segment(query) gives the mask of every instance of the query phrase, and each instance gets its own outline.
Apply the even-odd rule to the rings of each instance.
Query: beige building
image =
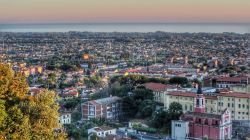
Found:
[[[242,92],[249,93],[250,95],[250,85],[245,85],[247,86],[236,86],[230,87],[230,89],[236,92]]]
[[[162,84],[160,83],[155,83],[151,82],[149,83],[145,83],[144,85],[146,89],[148,89],[152,90],[154,95],[154,99],[155,101],[160,103],[164,103],[165,96],[167,92],[176,90],[176,86]]]
[[[206,104],[205,111],[207,113],[212,113],[219,114],[224,110],[225,110],[227,107],[229,111],[231,111],[233,121],[234,120],[250,120],[250,94],[235,92],[230,91],[226,92],[221,92],[215,95],[205,95],[205,100]],[[173,91],[165,93],[164,98],[164,109],[167,110],[169,106],[172,102],[177,102],[181,104],[184,112],[193,111],[194,102],[195,96],[196,94],[192,92],[180,91]]]

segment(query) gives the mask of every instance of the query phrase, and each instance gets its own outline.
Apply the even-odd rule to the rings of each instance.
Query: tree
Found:
[[[148,89],[136,89],[133,91],[134,95],[134,99],[137,100],[147,100],[145,99],[153,100],[154,99],[154,95],[152,91]]]
[[[152,100],[145,100],[141,102],[139,106],[139,112],[141,117],[143,117],[143,118],[152,116],[152,114],[155,110],[156,105],[154,101]]]
[[[164,124],[165,117],[166,119],[167,112],[162,110],[160,110],[155,112],[154,112],[152,116],[152,119],[150,123],[152,127],[158,128],[162,128],[163,127],[165,123]]]
[[[76,111],[71,114],[72,120],[72,122],[76,122],[81,120],[82,116],[81,112],[77,111]]]
[[[169,107],[168,112],[171,113],[175,113],[182,114],[182,105],[180,103],[176,102],[172,102]]]
[[[99,138],[96,133],[92,133],[91,137],[90,135],[90,140],[99,140]]]
[[[169,82],[171,84],[185,85],[188,84],[188,79],[185,77],[174,77],[170,79]]]
[[[0,100],[0,128],[4,127],[3,126],[3,123],[7,115],[5,108],[5,101],[4,100]],[[0,135],[1,133],[1,128],[0,130]],[[1,136],[0,138],[1,140]]]
[[[179,118],[182,114],[183,113],[182,110],[182,106],[181,104],[177,102],[172,102],[174,103],[171,103],[167,112],[166,117],[164,123],[167,125],[165,125],[167,130],[169,131],[167,132],[171,132],[171,121],[174,120],[179,120]]]
[[[28,96],[28,85],[26,81],[26,78],[19,73],[15,73],[9,65],[0,64],[0,117],[0,139],[4,137],[7,139],[20,139],[24,140],[37,139],[65,139],[65,133],[55,133],[54,128],[60,128],[58,121],[59,116],[58,111],[59,107],[55,100],[56,98],[54,93],[46,90],[36,96]]]
[[[138,110],[138,107],[133,98],[134,97],[127,96],[125,97],[123,97],[122,100],[122,110],[124,118],[128,119],[135,116]]]

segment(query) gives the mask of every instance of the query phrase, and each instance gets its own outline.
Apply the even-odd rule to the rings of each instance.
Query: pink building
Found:
[[[195,99],[194,108],[195,112],[188,112],[182,115],[178,121],[172,121],[172,138],[176,139],[195,138],[199,138],[218,139],[222,140],[227,139],[231,139],[232,133],[232,127],[231,116],[230,112],[226,108],[221,114],[217,114],[205,113],[205,98],[200,87],[199,86]]]

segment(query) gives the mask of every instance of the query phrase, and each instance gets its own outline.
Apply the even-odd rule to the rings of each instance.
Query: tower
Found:
[[[205,98],[202,92],[202,89],[200,83],[198,86],[197,93],[195,99],[195,112],[200,113],[205,113]]]

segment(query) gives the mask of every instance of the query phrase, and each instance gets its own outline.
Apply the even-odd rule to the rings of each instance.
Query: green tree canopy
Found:
[[[175,84],[184,85],[188,84],[188,79],[185,77],[174,77],[170,79],[169,82],[171,84]]]

